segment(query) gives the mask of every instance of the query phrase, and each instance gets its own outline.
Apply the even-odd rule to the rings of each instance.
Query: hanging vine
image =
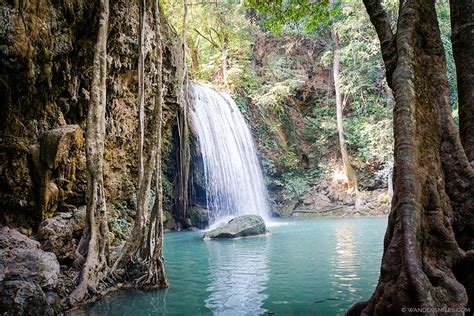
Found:
[[[186,217],[189,203],[188,196],[189,173],[190,167],[190,151],[189,136],[188,113],[188,73],[186,65],[186,31],[187,9],[187,1],[183,0],[182,3],[183,14],[182,21],[182,31],[181,36],[183,57],[182,55],[182,74],[179,83],[179,94],[180,112],[177,119],[179,139],[179,163],[180,169],[178,185],[178,199],[177,203],[178,209],[178,215],[183,222]]]

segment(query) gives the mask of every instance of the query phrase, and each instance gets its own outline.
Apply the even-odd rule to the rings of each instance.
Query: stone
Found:
[[[295,198],[285,203],[276,203],[276,202],[272,204],[272,214],[274,217],[289,218],[292,213],[294,209],[298,206],[299,202],[299,198]]]
[[[79,238],[85,224],[86,211],[85,206],[70,212],[57,214],[53,217],[42,222],[38,230],[36,238],[41,244],[41,248],[45,251],[53,252],[61,263],[70,263],[74,261],[75,255],[76,242],[75,237]]]
[[[0,282],[0,315],[53,315],[53,311],[49,306],[46,296],[40,287],[36,284],[31,282],[19,280],[13,281],[4,281]]]
[[[341,203],[345,205],[354,205],[355,203],[353,199],[352,195],[346,192],[343,192],[339,194],[338,198]]]
[[[391,196],[386,192],[382,193],[377,196],[377,202],[379,202],[381,204],[385,204],[391,202]]]
[[[263,235],[268,232],[266,228],[265,222],[261,216],[253,215],[245,215],[236,217],[229,221],[226,226],[209,231],[204,234],[203,239],[207,240],[210,239],[230,239],[250,236]]]
[[[52,217],[61,203],[65,201],[72,192],[73,187],[76,180],[76,165],[78,164],[79,154],[82,144],[82,129],[77,125],[64,125],[41,133],[38,144],[31,147],[32,160],[35,167],[34,175],[37,183],[36,194],[38,210],[43,220]]]
[[[189,210],[189,217],[191,221],[191,226],[203,229],[207,227],[209,222],[209,214],[208,210],[204,208],[194,207]]]
[[[51,288],[57,285],[60,273],[60,267],[55,255],[52,253],[43,251],[37,241],[32,240],[15,230],[3,226],[0,230],[0,281],[20,280],[34,283],[41,287],[46,287]]]
[[[354,209],[359,209],[363,207],[366,203],[366,202],[361,196],[357,196],[355,202],[354,206],[356,208]]]
[[[303,204],[306,208],[308,206],[320,208],[325,208],[331,206],[331,200],[325,195],[321,193],[317,192],[310,191],[309,193],[305,195],[303,202]]]
[[[164,228],[167,230],[175,230],[176,228],[176,223],[171,213],[167,211],[164,211],[164,218],[163,216]]]
[[[5,226],[0,228],[0,249],[24,248],[39,248],[40,244],[36,241],[29,238],[18,231]]]
[[[53,253],[45,252],[40,249],[15,248],[3,253],[4,269],[4,278],[11,280],[27,280],[35,283],[42,287],[52,287],[57,284],[60,268],[58,261]]]
[[[67,161],[73,148],[79,148],[82,143],[82,131],[78,125],[65,125],[54,129],[48,130],[42,133],[39,138],[40,144],[40,158],[42,163],[48,168],[54,170],[63,162]]]

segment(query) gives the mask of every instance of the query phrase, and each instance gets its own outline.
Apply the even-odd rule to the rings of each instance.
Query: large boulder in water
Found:
[[[261,216],[253,215],[245,215],[236,217],[229,221],[226,226],[209,231],[204,234],[203,239],[228,239],[251,236],[262,235],[267,233],[265,222]]]

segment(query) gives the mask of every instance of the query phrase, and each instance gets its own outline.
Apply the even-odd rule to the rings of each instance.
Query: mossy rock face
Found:
[[[204,234],[203,239],[207,240],[212,239],[231,239],[243,237],[262,235],[266,234],[268,232],[266,228],[265,222],[261,216],[253,215],[245,215],[243,216],[235,217],[234,219],[230,220],[226,226],[209,231]]]
[[[196,227],[200,229],[203,229],[207,227],[209,223],[209,212],[208,210],[204,208],[194,207],[189,210],[189,214],[190,224],[189,226]]]
[[[66,125],[54,129],[48,130],[42,133],[39,138],[39,146],[33,146],[32,151],[33,161],[35,165],[35,175],[37,184],[37,206],[42,219],[47,219],[52,217],[61,203],[64,202],[71,193],[76,180],[76,167],[79,163],[79,153],[82,143],[82,129],[77,125]]]
[[[284,203],[274,203],[272,206],[272,210],[273,216],[277,217],[286,218],[290,218],[291,215],[293,211],[298,205],[300,202],[300,197],[297,197],[293,199]]]
[[[171,213],[165,210],[163,220],[164,224],[164,228],[167,230],[175,230],[176,224],[176,223]]]

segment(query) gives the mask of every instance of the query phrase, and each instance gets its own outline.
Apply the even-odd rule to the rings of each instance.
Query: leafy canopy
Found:
[[[248,6],[257,10],[263,14],[263,25],[268,29],[275,33],[287,32],[293,30],[301,31],[309,33],[330,23],[332,19],[338,15],[339,9],[338,5],[331,5],[330,0],[279,0],[275,1],[269,0],[246,0],[245,3]]]

